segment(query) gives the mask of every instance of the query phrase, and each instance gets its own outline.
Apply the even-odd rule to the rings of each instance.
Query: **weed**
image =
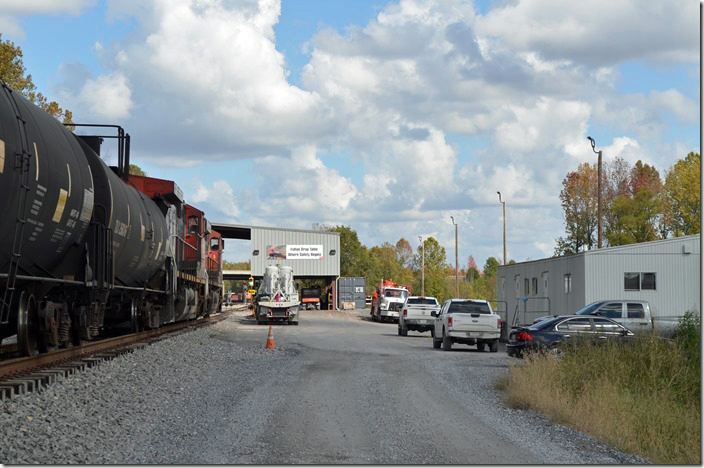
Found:
[[[505,404],[516,408],[531,409],[546,415],[558,423],[566,424],[602,439],[624,451],[637,454],[655,463],[668,464],[700,464],[701,418],[700,322],[697,314],[688,313],[680,323],[674,340],[664,340],[653,333],[641,335],[629,344],[605,343],[598,346],[587,344],[571,344],[564,347],[564,353],[559,360],[540,354],[532,354],[526,357],[524,365],[512,367],[506,377],[497,387],[503,390]]]

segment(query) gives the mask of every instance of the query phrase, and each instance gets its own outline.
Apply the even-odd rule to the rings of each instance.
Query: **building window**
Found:
[[[641,290],[656,290],[656,274],[653,272],[649,273],[642,273],[641,278]]]
[[[520,275],[516,275],[515,278],[515,289],[516,297],[520,297]]]
[[[537,296],[538,292],[538,281],[536,277],[532,278],[532,294],[533,296]]]
[[[564,288],[565,294],[566,294],[570,293],[572,289],[571,286],[571,274],[567,274],[565,275],[564,276]]]
[[[543,292],[543,296],[548,296],[548,280],[549,276],[547,272],[546,272],[542,274],[543,278],[543,283],[544,287]]]
[[[529,290],[529,280],[530,279],[526,278],[524,280],[524,296],[528,296],[530,291]]]
[[[626,272],[624,275],[624,289],[627,291],[656,290],[656,273],[652,272],[643,273],[633,272]]]

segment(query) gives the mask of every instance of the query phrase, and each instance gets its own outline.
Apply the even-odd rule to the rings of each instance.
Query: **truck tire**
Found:
[[[493,341],[489,343],[489,351],[493,353],[498,352],[499,345],[498,341]]]
[[[477,350],[480,352],[484,352],[485,350],[485,342],[477,342]]]
[[[437,340],[433,337],[432,341],[434,350],[435,349],[440,349],[441,345],[441,340]]]
[[[399,331],[401,336],[405,336],[404,337],[408,335],[408,329],[407,329],[403,327],[399,326]]]
[[[401,328],[400,325],[397,329],[398,336],[401,336]]]
[[[443,331],[442,347],[443,351],[450,351],[452,346],[452,342],[449,336],[446,335],[445,331]]]

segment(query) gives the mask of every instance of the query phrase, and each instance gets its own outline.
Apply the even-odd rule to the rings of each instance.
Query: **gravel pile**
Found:
[[[168,339],[61,380],[43,391],[0,402],[0,464],[165,464],[178,463],[232,463],[232,460],[203,460],[202,454],[179,453],[178,448],[185,445],[222,443],[219,435],[236,433],[241,440],[226,441],[237,446],[250,445],[249,434],[254,434],[268,413],[261,400],[253,397],[260,386],[263,392],[271,382],[283,377],[281,369],[295,369],[295,353],[282,348],[264,349],[262,344],[248,346],[217,339],[219,334],[232,333],[234,322],[224,321],[210,327],[206,327]],[[219,430],[237,425],[238,431]],[[240,462],[247,463],[245,455]]]

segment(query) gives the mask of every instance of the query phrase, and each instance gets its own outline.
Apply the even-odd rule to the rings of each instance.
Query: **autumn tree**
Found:
[[[701,230],[701,162],[699,153],[690,152],[685,158],[677,161],[666,174],[664,188],[664,199],[666,223],[670,232],[675,236],[699,234]]]
[[[401,238],[396,244],[397,257],[399,261],[404,268],[411,268],[413,261],[413,250],[409,242],[405,238]]]
[[[471,254],[468,259],[468,266],[467,271],[465,276],[465,280],[470,283],[479,278],[480,277],[480,273],[475,260]]]
[[[555,251],[555,255],[561,255],[580,252],[586,248],[591,249],[595,242],[595,232],[598,224],[597,215],[597,199],[596,195],[597,185],[597,170],[595,164],[584,163],[579,165],[577,171],[568,173],[562,184],[563,188],[560,193],[560,198],[565,218],[566,238],[561,237],[557,239],[557,245]]]
[[[658,171],[653,167],[639,160],[631,169],[628,176],[626,189],[606,205],[607,219],[605,225],[604,234],[609,246],[624,245],[634,243],[651,241],[666,236],[661,228],[663,219],[662,184]]]
[[[10,88],[19,93],[54,117],[66,124],[72,124],[72,113],[67,109],[62,109],[57,102],[48,100],[42,93],[38,92],[30,74],[25,74],[26,70],[22,60],[23,54],[22,50],[12,42],[8,40],[3,41],[1,32],[0,35],[0,80],[4,81]]]

